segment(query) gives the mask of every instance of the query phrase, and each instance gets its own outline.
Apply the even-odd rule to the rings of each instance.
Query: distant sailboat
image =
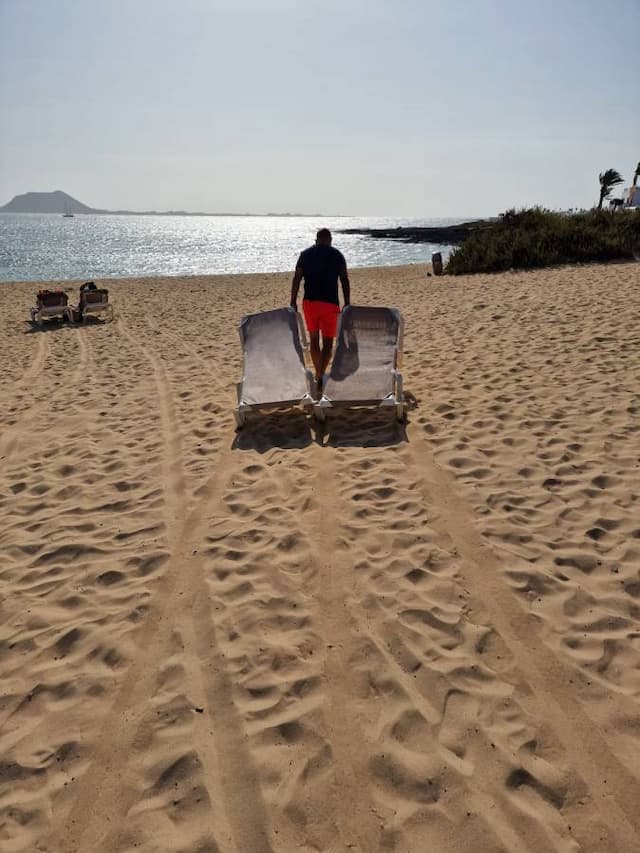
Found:
[[[65,212],[63,213],[63,217],[66,218],[73,218],[74,214],[69,211],[69,207],[68,202],[65,202]]]

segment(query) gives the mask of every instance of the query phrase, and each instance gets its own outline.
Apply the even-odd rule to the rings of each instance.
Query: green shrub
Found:
[[[529,269],[571,263],[580,263],[632,258],[640,245],[640,211],[620,211],[594,210],[572,214],[557,213],[537,207],[529,209],[507,211],[496,221],[485,223],[470,235],[463,244],[452,252],[446,268],[446,272],[454,275],[517,269]]]

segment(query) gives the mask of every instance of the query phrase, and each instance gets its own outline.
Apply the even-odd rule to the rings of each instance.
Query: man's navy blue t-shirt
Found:
[[[346,260],[340,251],[329,245],[320,245],[316,244],[303,251],[300,255],[296,266],[302,269],[304,278],[304,299],[314,301],[322,301],[330,303],[339,304],[338,291],[338,280],[340,272],[346,270]]]

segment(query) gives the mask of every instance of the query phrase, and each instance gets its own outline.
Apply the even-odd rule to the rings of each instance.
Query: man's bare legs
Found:
[[[322,341],[322,346],[320,346],[320,332],[310,332],[310,354],[316,372],[316,376],[320,390],[321,381],[331,358],[334,340],[334,338],[323,336]]]
[[[320,376],[323,377],[331,359],[333,347],[334,339],[335,338],[323,336],[321,355],[321,367]]]

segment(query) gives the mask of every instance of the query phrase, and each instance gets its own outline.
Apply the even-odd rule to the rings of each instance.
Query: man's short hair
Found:
[[[327,228],[322,228],[317,231],[316,240],[320,241],[324,241],[328,240],[331,241],[332,237],[331,231]]]

